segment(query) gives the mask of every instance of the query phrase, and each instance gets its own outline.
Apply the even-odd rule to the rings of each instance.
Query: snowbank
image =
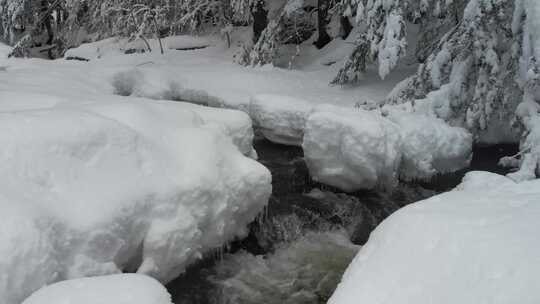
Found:
[[[379,111],[367,111],[360,109],[351,109],[329,106],[318,106],[307,119],[303,144],[305,159],[311,174],[315,180],[334,186],[346,191],[353,191],[378,187],[391,187],[396,184],[398,178],[403,180],[428,179],[438,174],[456,171],[469,165],[472,152],[472,136],[464,129],[450,126],[440,119],[424,115],[395,110],[382,116]]]
[[[228,135],[243,154],[257,159],[256,152],[252,146],[254,137],[252,120],[247,113],[241,111],[226,109],[214,109],[210,107],[201,106],[189,103],[180,103],[180,107],[196,112],[207,125],[211,125]]]
[[[330,56],[336,59],[327,59],[329,52],[349,51],[352,45],[341,41],[334,42],[321,52],[315,51],[313,46],[309,44],[302,48],[302,53],[292,64],[300,69],[285,69],[269,67],[245,68],[231,61],[238,51],[239,39],[244,39],[245,35],[232,34],[232,47],[228,48],[221,37],[196,37],[180,36],[167,38],[165,42],[169,47],[199,47],[208,43],[212,44],[204,49],[188,51],[167,50],[162,56],[155,46],[159,43],[154,39],[148,39],[155,52],[142,54],[120,55],[125,48],[121,42],[105,40],[83,45],[66,53],[65,57],[74,56],[96,58],[99,50],[103,53],[100,60],[93,60],[87,63],[60,61],[65,64],[74,65],[85,71],[99,66],[103,70],[121,67],[125,69],[137,67],[162,76],[163,83],[175,82],[181,84],[183,88],[206,93],[210,96],[219,97],[226,107],[248,109],[252,96],[263,95],[273,95],[286,96],[307,101],[313,105],[328,103],[352,107],[356,102],[370,100],[374,101],[383,100],[397,82],[415,71],[415,67],[404,67],[383,81],[376,76],[377,70],[369,69],[366,73],[366,79],[357,87],[345,89],[328,85],[340,67],[340,63],[331,64],[327,61],[336,61],[338,56]],[[106,51],[112,44],[113,50]],[[362,100],[358,100],[360,95]]]
[[[132,115],[136,117],[152,116],[153,120],[148,122],[148,126],[139,126],[140,132],[149,132],[155,129],[151,126],[159,122],[163,123],[178,124],[178,120],[187,112],[193,112],[203,125],[209,128],[213,128],[218,132],[226,134],[244,155],[250,156],[256,159],[256,153],[252,146],[253,136],[252,122],[250,118],[246,113],[236,110],[222,109],[218,109],[181,102],[157,101],[138,99],[130,102],[114,101],[106,103],[96,103],[80,106],[86,109],[96,112],[104,116],[115,119],[119,119],[119,117]],[[154,136],[159,137],[161,134],[152,134],[150,137]],[[138,126],[132,126],[134,129]]]
[[[184,77],[178,77],[177,72],[152,69],[153,62],[148,63],[132,68],[124,68],[112,75],[111,82],[114,88],[114,93],[123,96],[128,96],[143,97],[160,100],[170,100],[190,102],[196,104],[220,108],[224,106],[223,102],[220,98],[209,95],[207,91],[187,88],[181,83],[187,82]]]
[[[78,88],[77,83],[73,84],[73,88],[64,90],[61,88],[41,90],[39,85],[34,85],[40,82],[38,78],[28,75],[28,89],[24,92],[19,91],[17,87],[22,85],[14,85],[8,90],[9,83],[14,83],[14,80],[7,80],[8,83],[4,85],[0,83],[0,112],[19,111],[37,109],[48,109],[58,107],[85,107],[89,104],[107,104],[111,107],[123,107],[129,110],[131,104],[136,104],[132,106],[152,112],[160,108],[167,108],[173,113],[187,111],[195,112],[206,125],[211,125],[227,134],[243,154],[254,157],[256,154],[252,146],[253,134],[252,122],[248,114],[242,111],[226,109],[218,109],[189,103],[154,100],[143,98],[126,98],[119,96],[92,94],[87,94],[76,99],[72,98]],[[0,74],[0,81],[3,79]],[[2,90],[3,86],[7,90]],[[32,93],[36,89],[37,93]]]
[[[90,43],[83,44],[76,48],[70,49],[66,52],[64,57],[67,59],[89,60],[100,59],[107,57],[112,57],[132,52],[148,52],[148,48],[144,41],[138,40],[130,42],[125,38],[121,38],[113,37]],[[183,35],[168,37],[161,40],[164,50],[187,50],[203,48],[213,45],[213,41],[209,38]],[[160,53],[160,47],[158,39],[149,39],[147,40],[153,52]]]
[[[67,59],[74,59],[85,60],[98,59],[104,56],[120,55],[124,53],[121,48],[121,39],[114,37],[101,40],[96,42],[83,44],[79,47],[67,50],[64,57]]]
[[[428,180],[438,174],[454,172],[469,166],[472,155],[473,136],[465,129],[451,126],[446,123],[441,119],[433,117],[400,111],[395,111],[388,114],[388,119],[399,126],[399,132],[401,136],[401,149],[403,156],[399,172],[399,178],[406,181],[415,180]]]
[[[246,232],[246,227],[264,207],[271,191],[269,172],[261,165],[241,154],[229,137],[213,124],[206,124],[204,117],[175,103],[149,104],[135,103],[74,105],[43,110],[32,110],[0,113],[0,126],[4,131],[0,136],[0,215],[0,292],[3,304],[17,303],[43,285],[65,279],[117,273],[123,270],[135,270],[166,282],[181,273],[185,267],[203,254]]]
[[[303,137],[306,120],[313,107],[309,102],[296,98],[286,96],[264,94],[254,96],[251,100],[249,112],[254,122],[255,126],[259,127],[266,138],[274,142],[289,145],[301,145]]]
[[[305,159],[313,179],[326,184],[334,186],[346,191],[354,191],[360,189],[369,189],[380,185],[392,187],[397,180],[397,174],[401,160],[401,141],[398,126],[377,114],[358,109],[349,109],[330,106],[322,106],[316,108],[309,117],[306,124],[303,146]]]
[[[461,185],[452,191],[409,206],[397,212],[380,225],[371,235],[369,242],[361,250],[346,272],[338,288],[330,300],[329,304],[363,303],[367,304],[382,303],[450,303],[476,304],[481,303],[518,303],[531,304],[540,302],[540,259],[540,247],[537,240],[540,229],[540,179],[518,184],[500,175],[482,172],[468,173]]]
[[[78,279],[74,280],[60,282],[44,288],[36,292],[22,303],[24,304],[114,304],[172,304],[170,296],[164,287],[155,280],[146,276],[130,274],[108,276]]]

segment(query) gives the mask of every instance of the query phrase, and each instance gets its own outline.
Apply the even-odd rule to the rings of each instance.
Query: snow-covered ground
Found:
[[[328,84],[341,65],[338,58],[351,48],[351,41],[335,40],[318,53],[307,46],[295,60],[294,70],[266,66],[254,68],[241,66],[231,61],[236,48],[227,49],[218,38],[190,38],[182,36],[165,41],[165,56],[155,51],[151,53],[124,55],[124,51],[131,48],[144,49],[140,41],[133,45],[127,44],[125,40],[113,38],[85,45],[67,52],[66,57],[88,58],[90,62],[58,60],[53,62],[33,60],[11,60],[5,73],[0,75],[0,92],[2,99],[14,98],[23,99],[11,88],[24,85],[26,94],[38,94],[43,97],[25,98],[15,104],[21,107],[48,107],[67,102],[87,103],[97,90],[111,98],[111,94],[164,100],[183,100],[211,106],[240,109],[249,114],[255,124],[269,140],[283,144],[304,145],[312,174],[318,180],[350,191],[395,183],[397,177],[405,179],[427,179],[436,174],[460,169],[468,164],[472,141],[463,129],[449,127],[441,120],[422,116],[419,122],[406,111],[394,110],[394,119],[381,118],[380,111],[362,112],[366,125],[356,113],[363,107],[374,106],[383,99],[399,81],[414,71],[415,65],[402,64],[398,70],[382,81],[375,70],[370,68],[359,86],[349,88],[333,87]],[[252,134],[248,119],[220,119],[221,115],[212,115],[211,120],[216,120],[227,128],[244,154],[254,156],[250,143]],[[369,121],[382,121],[387,128],[400,127],[390,137],[370,137]],[[349,156],[338,153],[368,140],[376,150],[365,148],[363,153],[356,148]],[[184,44],[189,47],[198,43],[210,45],[204,49],[185,51],[170,50],[169,44],[180,47]],[[328,124],[323,131],[305,124],[309,121],[314,125],[316,120],[325,115],[337,118],[324,121]],[[344,119],[330,111],[323,113],[327,108],[340,108],[344,115]],[[336,139],[352,135],[356,142]],[[382,162],[377,169],[370,163],[376,159]],[[58,91],[59,82],[71,90]],[[14,103],[0,104],[0,108],[12,108]],[[332,147],[335,155],[321,150]],[[157,48],[157,40],[150,40],[153,49]],[[38,102],[27,105],[29,99]],[[316,155],[329,154],[323,158]],[[230,121],[244,121],[235,124]]]
[[[210,108],[187,103],[114,95],[115,91],[140,80],[132,74],[133,68],[110,62],[104,65],[59,60],[55,61],[11,59],[1,58],[0,66],[0,124],[4,131],[1,135],[0,177],[0,294],[2,303],[16,304],[43,285],[66,279],[116,273],[129,270],[150,275],[164,282],[172,279],[203,254],[247,233],[247,226],[265,206],[271,191],[271,177],[268,170],[252,159],[257,156],[252,147],[253,132],[250,118],[246,113],[234,110]],[[149,85],[146,92],[160,89]],[[159,78],[154,84],[162,85]]]
[[[461,185],[452,191],[406,207],[392,215],[373,232],[368,242],[361,250],[344,275],[341,283],[329,302],[330,304],[437,303],[441,304],[450,303],[476,304],[483,303],[518,303],[531,304],[540,302],[540,247],[538,243],[538,232],[540,228],[540,180],[517,183],[506,177],[484,172],[468,173]]]
[[[416,65],[404,66],[382,82],[377,75],[376,69],[369,70],[360,86],[352,88],[342,88],[338,86],[329,86],[329,83],[340,67],[340,62],[331,65],[327,63],[337,60],[335,53],[351,48],[350,41],[335,40],[322,51],[313,53],[308,48],[295,59],[294,69],[277,68],[266,66],[253,68],[240,66],[232,61],[237,48],[226,49],[223,41],[216,38],[210,42],[212,46],[201,50],[185,51],[168,50],[163,57],[157,52],[124,56],[118,56],[118,49],[130,48],[122,41],[105,44],[116,51],[103,52],[103,42],[98,42],[70,50],[66,55],[93,59],[93,63],[85,65],[100,67],[123,66],[126,70],[130,68],[140,71],[141,84],[147,86],[137,94],[152,97],[157,94],[150,88],[160,83],[164,90],[173,83],[179,87],[204,92],[211,96],[219,98],[227,107],[247,109],[253,96],[263,94],[280,95],[305,100],[314,105],[327,103],[352,107],[358,102],[382,100],[398,82],[415,71]],[[80,68],[82,64],[68,63],[67,65],[75,65]],[[239,37],[233,37],[233,44],[238,41]],[[150,40],[151,44],[155,45],[156,41]]]
[[[42,285],[66,279],[132,270],[151,275],[166,283],[202,254],[246,232],[246,226],[266,204],[271,189],[269,172],[253,160],[257,156],[251,145],[253,133],[250,115],[269,139],[288,144],[303,145],[308,163],[314,178],[348,191],[394,184],[397,179],[426,179],[438,173],[460,169],[469,163],[472,137],[463,129],[450,127],[440,119],[399,109],[363,110],[360,106],[377,104],[414,66],[403,66],[384,81],[379,80],[376,70],[369,70],[361,84],[353,88],[329,87],[328,83],[339,68],[339,63],[331,64],[348,46],[348,41],[336,40],[316,55],[307,51],[299,56],[294,71],[266,66],[255,68],[242,67],[232,62],[233,49],[225,49],[219,40],[183,38],[166,41],[164,56],[158,52],[124,55],[122,41],[111,39],[82,46],[69,52],[66,56],[86,58],[91,61],[66,60],[10,59],[0,56],[0,124],[4,131],[0,136],[1,154],[0,213],[6,217],[0,224],[0,291],[8,304],[17,303]],[[204,46],[208,48],[184,51],[170,49]],[[157,41],[150,41],[154,50]],[[10,49],[2,47],[2,54]]]
[[[36,292],[21,304],[131,304],[172,304],[170,296],[164,287],[154,279],[142,275],[126,274],[77,279],[57,283],[43,288]]]
[[[278,143],[289,145],[301,145],[304,137],[304,130],[306,127],[306,121],[313,110],[314,105],[305,100],[283,95],[260,94],[252,97],[249,109],[250,115],[265,137],[271,141]]]
[[[6,59],[10,52],[11,52],[12,48],[4,44],[0,43],[0,60],[5,59]]]
[[[100,71],[116,64],[126,66],[126,70],[112,76],[114,89],[125,94],[160,99],[179,99],[221,107],[241,109],[250,115],[254,123],[269,140],[282,144],[303,145],[312,175],[318,180],[348,191],[394,184],[398,177],[406,180],[430,178],[437,174],[458,170],[468,165],[473,138],[463,129],[450,127],[441,120],[422,113],[417,121],[414,113],[397,108],[392,110],[390,119],[382,118],[379,111],[361,111],[360,108],[377,106],[400,80],[414,71],[415,65],[402,64],[387,80],[381,81],[375,70],[369,70],[359,86],[352,88],[330,87],[328,83],[341,65],[339,60],[345,51],[351,49],[351,42],[337,39],[318,53],[306,47],[295,60],[294,70],[269,67],[248,68],[232,63],[233,49],[227,51],[219,40],[212,43],[212,47],[195,51],[168,51],[164,57],[158,54],[121,56],[111,50],[102,55],[103,44],[121,49],[127,48],[121,40],[98,42],[69,51],[68,56],[85,56],[92,60],[87,66],[103,66]],[[395,128],[390,137],[382,136],[371,137],[369,121],[380,121],[387,128]],[[372,144],[371,148],[364,147],[362,153],[357,146],[368,141]],[[332,116],[336,119],[315,122],[325,115]],[[356,138],[353,142],[338,139],[343,137]],[[342,151],[352,151],[347,157]],[[381,164],[374,165],[375,160]],[[336,111],[344,113],[336,115]]]
[[[0,137],[2,148],[1,160],[0,209],[3,219],[0,225],[0,268],[2,275],[0,291],[7,303],[16,303],[29,293],[44,284],[64,279],[114,273],[128,269],[151,275],[165,282],[175,277],[204,253],[246,233],[246,227],[264,207],[271,192],[269,171],[255,161],[242,155],[229,137],[211,124],[207,124],[194,112],[183,109],[179,103],[152,104],[133,102],[92,104],[0,113],[0,124],[4,131]]]

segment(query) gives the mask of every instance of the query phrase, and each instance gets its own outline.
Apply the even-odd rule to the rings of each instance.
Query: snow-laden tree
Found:
[[[521,153],[512,158],[505,158],[503,164],[520,166],[521,170],[511,176],[519,180],[532,178],[539,175],[540,145],[540,79],[539,67],[540,45],[540,0],[433,0],[411,1],[376,0],[342,0],[341,5],[343,14],[356,19],[359,30],[356,47],[334,80],[334,84],[356,83],[369,64],[378,64],[380,77],[385,78],[404,56],[407,44],[414,41],[406,41],[407,25],[415,23],[420,25],[416,40],[416,57],[421,64],[415,74],[398,85],[388,97],[384,104],[409,104],[414,111],[428,112],[454,125],[465,127],[473,133],[479,142],[515,141],[521,131],[523,136]]]
[[[56,42],[56,34],[61,28],[66,16],[63,8],[64,0],[0,0],[0,39],[9,44],[14,45],[12,56],[25,56],[29,55],[29,48],[35,46],[42,47],[41,52],[48,52],[51,57],[54,50],[49,46]]]
[[[450,30],[436,45],[424,63],[420,65],[416,75],[408,79],[388,100],[392,103],[401,103],[426,98],[433,101],[435,110],[438,116],[449,121],[464,122],[469,129],[486,130],[491,119],[508,120],[508,115],[512,115],[516,105],[516,95],[520,96],[520,90],[514,79],[517,66],[516,53],[510,51],[518,45],[512,31],[512,22],[514,6],[513,1],[487,0],[472,0],[467,7],[461,23]]]
[[[377,63],[380,77],[384,79],[398,64],[405,55],[410,42],[407,39],[408,22],[418,24],[420,30],[417,34],[416,56],[421,61],[425,60],[431,52],[439,39],[449,30],[460,22],[464,6],[467,0],[341,0],[340,6],[342,14],[346,17],[354,17],[357,27],[361,29],[356,41],[356,48],[346,61],[331,84],[349,84],[358,82],[365,70],[368,63]]]
[[[32,1],[28,0],[0,0],[0,32],[2,40],[10,44],[15,44],[33,24],[34,22],[36,10],[32,5]]]
[[[246,16],[246,8],[251,6],[253,0],[101,0],[97,1],[83,0],[0,0],[0,39],[12,45],[19,43],[21,55],[25,55],[27,49],[34,46],[38,43],[52,43],[38,37],[45,33],[50,37],[54,37],[56,46],[60,45],[61,53],[67,47],[76,46],[84,41],[92,41],[114,36],[129,37],[133,39],[144,39],[151,37],[198,31],[207,28],[223,28],[235,22],[250,22],[250,17]]]
[[[426,111],[455,125],[466,127],[475,135],[477,141],[487,142],[513,141],[521,131],[523,136],[521,153],[512,159],[508,158],[503,161],[505,165],[521,165],[521,170],[512,176],[520,180],[531,178],[539,173],[538,168],[540,157],[540,121],[538,117],[540,97],[540,83],[538,59],[540,55],[540,2],[535,0],[471,0],[466,5],[459,24],[448,30],[432,50],[425,62],[420,65],[416,74],[399,84],[387,100],[387,104],[410,103],[416,111]]]
[[[269,17],[270,16],[268,24],[260,36],[251,50],[247,54],[247,59],[243,62],[254,66],[274,63],[279,56],[279,48],[285,44],[294,44],[298,45],[310,38],[317,30],[325,30],[324,21],[320,24],[314,23],[313,10],[322,2],[303,0],[280,0],[273,2],[267,9]],[[324,1],[324,11],[330,10],[331,5],[331,1]],[[323,36],[328,33],[323,33],[320,40],[328,43],[328,39]],[[316,17],[326,17],[327,13],[322,14],[318,12]]]
[[[501,163],[509,165],[519,166],[519,171],[508,175],[518,181],[533,179],[540,176],[540,2],[535,0],[516,0],[515,5],[512,23],[512,31],[514,38],[513,56],[518,59],[516,65],[517,72],[515,79],[523,94],[522,102],[518,106],[516,113],[516,119],[518,123],[524,131],[522,136],[520,153],[513,157],[502,159]]]
[[[346,61],[344,65],[332,83],[337,84],[343,84],[357,82],[360,76],[366,70],[366,62],[377,61],[379,68],[379,76],[384,79],[397,64],[400,58],[405,55],[407,45],[405,23],[405,9],[408,5],[408,1],[392,0],[371,0],[367,1],[357,0],[343,0],[341,4],[344,10],[343,14],[348,17],[352,17],[355,13],[357,26],[366,28],[359,36],[356,43],[357,47]]]

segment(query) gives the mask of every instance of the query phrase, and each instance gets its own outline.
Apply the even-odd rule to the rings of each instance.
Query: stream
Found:
[[[369,235],[378,224],[401,207],[451,189],[459,183],[466,172],[477,170],[489,171],[501,174],[508,173],[497,165],[500,157],[517,153],[517,145],[503,145],[475,147],[473,159],[469,168],[452,174],[441,175],[428,182],[402,183],[390,193],[375,191],[363,191],[345,194],[336,189],[312,181],[304,161],[301,148],[275,144],[259,137],[253,142],[259,156],[259,161],[271,171],[273,179],[273,192],[266,210],[250,227],[250,233],[245,239],[237,241],[205,257],[198,263],[188,268],[186,272],[167,286],[175,304],[244,304],[279,303],[283,304],[326,303],[338,284],[344,271],[359,249],[368,239]]]

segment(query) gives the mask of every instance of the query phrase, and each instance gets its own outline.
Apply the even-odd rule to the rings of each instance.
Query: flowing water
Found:
[[[187,269],[186,273],[167,286],[175,304],[267,304],[279,303],[290,304],[325,303],[336,287],[344,271],[358,250],[367,240],[371,231],[383,220],[401,207],[455,187],[467,171],[482,170],[505,174],[504,170],[497,167],[498,159],[503,156],[516,154],[517,146],[505,145],[475,148],[473,160],[470,168],[456,173],[437,177],[428,183],[401,184],[391,193],[368,191],[344,194],[338,190],[312,181],[302,157],[302,149],[274,144],[260,138],[254,143],[259,156],[259,161],[269,168],[273,177],[273,192],[266,211],[257,221],[251,224],[249,236],[244,240],[233,242],[224,251],[220,250]]]

